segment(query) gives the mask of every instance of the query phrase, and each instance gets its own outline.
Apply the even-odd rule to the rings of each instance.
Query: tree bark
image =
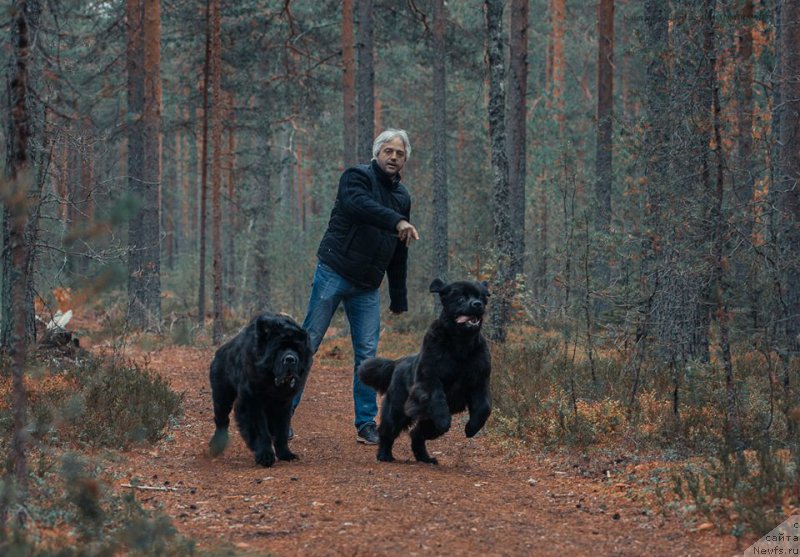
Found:
[[[527,107],[528,51],[529,0],[512,0],[510,19],[510,51],[509,84],[507,104],[507,120],[509,180],[510,220],[513,236],[513,251],[510,271],[514,278],[523,276],[525,259],[525,221],[526,205]]]
[[[166,140],[171,143],[174,154],[166,159],[164,166],[163,177],[166,187],[162,194],[162,205],[161,210],[162,220],[161,225],[164,236],[163,240],[164,248],[165,263],[168,269],[173,270],[175,263],[176,225],[175,215],[178,196],[178,192],[176,187],[178,175],[178,168],[180,152],[178,132],[173,132]],[[168,153],[171,147],[166,147]]]
[[[160,298],[160,262],[161,110],[160,51],[160,0],[129,0],[129,57],[128,61],[129,81],[129,109],[133,114],[130,122],[139,122],[133,125],[133,159],[129,156],[129,176],[134,183],[133,192],[140,202],[140,211],[132,218],[129,230],[129,316],[133,327],[139,329],[160,330],[161,313]],[[141,137],[139,144],[135,136]]]
[[[341,30],[343,71],[342,82],[343,108],[343,166],[347,168],[354,165],[358,160],[356,148],[357,133],[356,108],[356,86],[355,81],[356,75],[354,39],[354,23],[353,0],[342,0],[342,25]]]
[[[800,249],[800,51],[797,47],[800,42],[800,2],[788,1],[781,5],[781,24],[779,49],[781,53],[780,81],[781,99],[778,157],[778,174],[775,186],[778,191],[781,214],[780,236],[778,240],[786,270],[785,285],[786,321],[785,331],[788,351],[795,359],[800,351]]]
[[[433,11],[433,46],[432,50],[433,82],[433,174],[433,209],[434,275],[447,282],[449,264],[448,259],[448,211],[447,156],[446,71],[446,50],[445,39],[446,17],[444,0],[434,0]]]
[[[505,94],[504,90],[505,76],[502,21],[503,15],[503,0],[485,0],[487,40],[487,55],[489,78],[489,89],[488,112],[493,180],[492,201],[495,253],[497,264],[492,307],[490,336],[494,341],[505,342],[506,330],[510,317],[510,292],[512,288],[511,260],[513,255],[513,233],[511,227],[508,163],[506,147],[505,112]]]
[[[733,174],[733,196],[736,207],[734,223],[746,240],[753,240],[752,236],[756,215],[756,206],[754,202],[755,184],[753,153],[753,113],[754,109],[753,94],[754,73],[753,56],[753,35],[754,9],[753,0],[738,0],[736,8],[739,8],[739,27],[737,31],[737,45],[735,75],[736,115],[737,123],[735,168]],[[745,292],[747,308],[753,329],[759,327],[761,306],[755,266],[745,257],[738,257],[735,262],[736,282],[742,285]]]
[[[558,127],[557,141],[559,152],[563,149],[565,132],[564,89],[564,69],[565,65],[564,46],[565,12],[565,0],[551,0],[549,5],[551,25],[550,50],[550,83],[547,89],[550,93],[547,98],[548,107]],[[538,220],[538,250],[535,287],[535,293],[539,299],[546,300],[548,287],[547,279],[549,259],[548,243],[549,233],[549,198],[551,186],[560,174],[564,165],[559,163],[556,158],[556,172],[544,167],[542,172],[541,191],[539,195]],[[562,176],[565,182],[567,177]]]
[[[597,84],[597,110],[596,183],[595,191],[596,205],[596,228],[605,235],[610,233],[611,213],[611,198],[613,174],[613,82],[614,60],[613,56],[614,46],[614,0],[599,0],[597,11],[598,49]],[[601,261],[606,260],[601,256]]]
[[[9,120],[8,151],[6,155],[6,181],[2,187],[4,215],[4,224],[7,228],[4,249],[10,256],[10,307],[3,307],[3,314],[12,325],[11,335],[6,345],[11,351],[12,399],[14,427],[12,435],[10,455],[13,474],[11,479],[16,488],[17,502],[25,504],[28,489],[27,432],[27,390],[25,382],[25,363],[28,353],[29,333],[27,329],[28,320],[32,318],[27,300],[28,294],[30,261],[32,254],[25,237],[29,221],[29,204],[28,193],[32,186],[33,176],[28,154],[31,126],[28,102],[28,92],[30,53],[29,35],[30,31],[28,18],[30,8],[25,0],[18,0],[12,9],[12,48],[13,62],[9,92]],[[4,519],[8,510],[5,501],[0,509]]]
[[[174,160],[174,177],[173,181],[170,185],[171,190],[173,191],[175,200],[173,226],[175,259],[179,260],[184,249],[184,236],[186,228],[185,217],[189,215],[187,206],[188,198],[184,188],[184,182],[186,175],[186,163],[185,159],[187,154],[184,145],[184,140],[185,134],[181,126],[174,133],[174,143],[175,147]],[[182,126],[185,122],[184,115],[185,107],[179,108],[177,114]]]
[[[160,42],[161,38],[161,19],[160,0],[144,0],[144,80],[143,145],[143,184],[145,188],[142,227],[144,250],[143,270],[145,279],[144,286],[146,319],[143,325],[150,330],[161,330],[161,281],[160,277],[161,229],[160,225],[162,168],[161,161],[162,145],[161,122],[162,115],[161,60]]]
[[[628,403],[633,404],[637,396],[642,363],[645,356],[654,319],[651,314],[653,301],[660,286],[660,270],[661,248],[665,235],[661,218],[661,209],[668,168],[669,133],[668,126],[670,79],[668,71],[668,35],[669,5],[661,0],[646,0],[644,8],[644,24],[645,50],[647,61],[644,102],[645,120],[644,145],[643,149],[645,186],[640,275],[640,298],[642,302],[638,313],[640,317],[636,326],[636,343],[633,361],[633,383]]]
[[[227,303],[229,307],[233,307],[236,295],[236,278],[237,270],[236,245],[236,233],[239,228],[239,210],[235,186],[236,176],[236,123],[234,109],[234,93],[225,94],[226,102],[226,109],[229,125],[228,130],[227,161],[227,204],[228,208],[227,215]]]
[[[272,311],[274,307],[272,295],[270,248],[274,218],[274,209],[275,203],[272,186],[271,157],[271,150],[270,143],[266,137],[259,140],[263,142],[261,149],[264,154],[264,175],[258,182],[254,192],[254,207],[258,208],[254,216],[256,237],[260,239],[254,246],[254,266],[253,281],[256,286],[255,293],[255,304],[250,311]]]
[[[724,192],[724,164],[721,131],[719,89],[716,73],[717,47],[716,43],[715,22],[716,0],[706,0],[705,11],[705,43],[710,65],[709,72],[710,87],[712,92],[712,111],[716,169],[714,190],[708,192],[713,201],[711,220],[714,227],[713,238],[714,275],[713,284],[716,309],[716,318],[720,333],[720,354],[725,372],[726,394],[726,434],[730,448],[736,452],[738,464],[744,465],[743,452],[744,448],[737,392],[730,345],[730,318],[727,301],[728,293],[725,285],[726,265],[724,250],[727,223],[723,208]]]
[[[210,77],[211,39],[211,0],[206,0],[206,31],[205,54],[202,90],[203,102],[202,113],[201,153],[198,157],[200,164],[200,200],[198,233],[199,249],[199,273],[198,296],[198,323],[201,327],[205,325],[206,309],[205,278],[206,256],[206,241],[208,174],[208,131],[209,107],[208,94]]]
[[[565,82],[565,62],[564,45],[565,23],[565,0],[551,0],[552,40],[553,44],[552,53],[552,103],[555,110],[555,117],[558,123],[559,133],[559,144],[563,144],[565,132],[564,94]]]
[[[212,340],[216,345],[222,340],[223,328],[222,277],[221,214],[221,192],[222,112],[224,108],[221,85],[221,27],[220,0],[211,0],[211,42],[210,47],[212,104],[210,108],[212,113],[212,131],[211,142],[212,152],[211,171],[212,193],[212,232],[213,268],[213,317]]]
[[[178,257],[181,258],[189,253],[191,248],[195,246],[193,239],[192,232],[194,227],[191,224],[192,220],[190,217],[190,201],[191,197],[190,182],[190,160],[189,138],[190,134],[183,129],[180,134],[181,156],[179,157],[181,201],[180,206],[180,232],[178,236],[179,240],[177,246]],[[189,109],[188,106],[184,106],[182,110],[183,122],[188,130],[190,123]],[[184,87],[184,96],[188,98],[189,92],[189,87]]]
[[[753,82],[754,78],[753,55],[753,19],[754,11],[753,0],[739,0],[741,5],[740,14],[740,26],[737,33],[738,37],[737,60],[735,74],[737,109],[737,135],[736,139],[737,155],[737,170],[734,183],[734,192],[736,203],[740,213],[745,216],[744,228],[747,233],[752,229],[752,206],[754,187],[754,181],[752,173],[753,137],[752,133],[753,121]]]
[[[142,206],[144,193],[143,158],[144,61],[143,0],[128,0],[126,4],[127,42],[126,52],[128,121],[127,137],[128,151],[127,164],[128,186],[132,197]],[[143,318],[142,298],[142,270],[144,259],[142,245],[142,220],[138,214],[130,218],[128,230],[129,243],[128,262],[128,299],[130,316],[138,322]]]
[[[374,53],[373,30],[373,0],[358,0],[358,21],[357,54],[358,59],[357,80],[358,120],[357,157],[367,161],[372,159],[372,146],[375,135],[374,98]]]

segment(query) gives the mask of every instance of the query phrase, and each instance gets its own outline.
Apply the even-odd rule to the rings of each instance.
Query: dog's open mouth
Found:
[[[275,381],[276,386],[287,386],[290,388],[294,388],[297,383],[297,377],[293,375],[288,375],[281,378],[276,378]]]
[[[471,327],[476,327],[480,325],[482,321],[481,317],[473,315],[459,315],[456,319],[456,323],[464,325]]]

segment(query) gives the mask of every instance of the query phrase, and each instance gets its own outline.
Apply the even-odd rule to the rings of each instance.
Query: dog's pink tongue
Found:
[[[456,322],[460,324],[468,322],[470,319],[470,317],[465,315],[461,315],[456,318]]]

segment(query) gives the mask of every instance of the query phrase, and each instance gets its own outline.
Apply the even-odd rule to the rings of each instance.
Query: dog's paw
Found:
[[[395,460],[391,452],[379,451],[377,454],[377,460],[383,462],[394,462]]]
[[[434,457],[426,456],[428,457],[416,457],[416,460],[419,462],[435,465],[438,465],[438,461],[439,460]]]
[[[465,433],[466,437],[470,438],[474,436],[480,431],[481,427],[476,426],[472,423],[468,422],[465,427]]]
[[[276,459],[274,454],[271,450],[267,451],[266,450],[261,452],[256,453],[255,457],[256,463],[262,466],[266,467],[270,467],[274,464]]]
[[[225,449],[229,441],[228,429],[218,428],[215,432],[208,444],[210,456],[215,457],[222,453]]]
[[[278,452],[277,457],[279,460],[286,461],[290,461],[298,459],[298,455],[295,454],[290,451],[286,451],[282,452]]]

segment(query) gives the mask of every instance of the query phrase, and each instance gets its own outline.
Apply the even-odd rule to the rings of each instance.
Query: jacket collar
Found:
[[[390,176],[380,167],[374,158],[371,162],[371,166],[374,172],[380,183],[392,189],[396,188],[401,181],[401,177],[399,172],[394,175],[395,176]]]

